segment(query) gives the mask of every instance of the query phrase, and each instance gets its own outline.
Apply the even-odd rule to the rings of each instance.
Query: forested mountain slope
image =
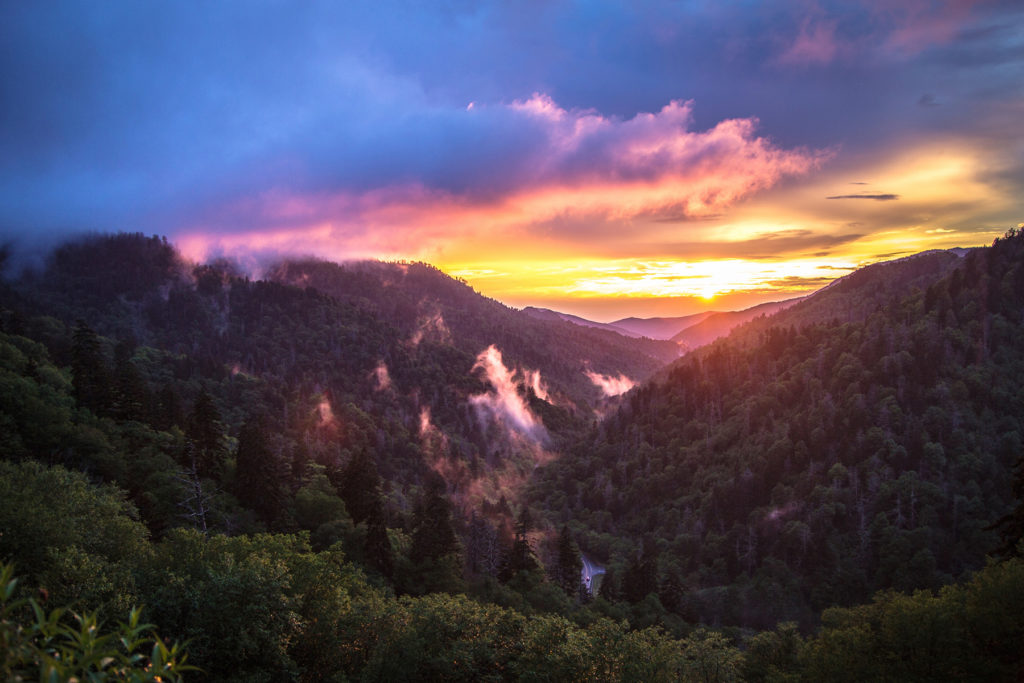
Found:
[[[68,664],[101,633],[125,633],[128,625],[92,629],[59,610],[95,611],[106,624],[129,620],[129,606],[144,604],[141,620],[157,624],[161,642],[187,642],[191,680],[707,680],[709,670],[725,680],[1020,679],[1024,568],[1019,559],[991,566],[937,594],[878,594],[870,604],[824,612],[818,633],[805,637],[778,616],[814,623],[816,606],[853,600],[875,586],[931,586],[979,563],[994,538],[983,526],[1010,507],[1009,465],[1020,451],[1021,237],[1011,235],[932,286],[870,311],[865,321],[756,331],[756,326],[679,361],[664,380],[627,395],[624,408],[594,432],[587,398],[539,365],[556,350],[515,351],[516,343],[575,344],[541,327],[502,331],[510,317],[427,267],[409,289],[460,308],[511,346],[505,358],[459,345],[463,322],[440,324],[413,293],[373,294],[389,265],[326,269],[333,279],[371,273],[368,284],[335,292],[240,276],[225,262],[185,268],[171,246],[156,238],[121,234],[58,249],[45,273],[0,282],[0,581],[0,626],[11,652],[0,663],[0,677],[40,677],[40,662],[60,647]],[[596,598],[581,590],[577,541],[609,571]],[[774,627],[762,633],[698,627],[701,622]],[[507,497],[538,473],[534,502]],[[103,644],[127,658],[149,640]],[[159,651],[133,662],[152,679]],[[36,595],[38,611],[20,599]]]
[[[97,236],[64,245],[52,254],[45,269],[0,284],[0,347],[3,351],[0,429],[5,458],[60,464],[123,487],[155,535],[183,525],[215,532],[308,531],[317,549],[342,541],[348,555],[408,592],[460,587],[466,561],[470,577],[496,575],[513,543],[518,492],[536,467],[594,422],[594,407],[608,408],[600,381],[648,375],[677,353],[671,343],[628,339],[613,333],[533,320],[422,264],[281,263],[267,279],[251,280],[228,263],[186,264],[167,241],[138,235]]]
[[[764,626],[783,618],[808,622],[822,607],[864,600],[876,589],[936,587],[982,565],[997,536],[985,528],[1006,512],[1012,499],[1010,473],[1024,446],[1024,236],[1012,231],[989,248],[970,251],[964,258],[943,251],[865,269],[775,316],[754,323],[676,362],[660,380],[632,392],[620,410],[536,478],[532,499],[547,506],[552,519],[568,521],[583,535],[581,546],[630,574],[622,587],[638,599],[650,591],[705,621]]]
[[[721,337],[727,336],[732,330],[746,322],[762,316],[769,316],[778,311],[783,310],[798,303],[802,298],[778,302],[769,302],[739,311],[719,312],[713,312],[697,322],[686,327],[670,338],[684,350],[692,350],[709,343]]]
[[[600,398],[600,392],[584,371],[613,376],[621,374],[640,382],[678,356],[678,350],[671,342],[629,338],[610,330],[580,326],[563,320],[541,319],[480,295],[463,282],[449,277],[431,266],[421,263],[354,262],[341,265],[322,261],[288,261],[268,270],[267,279],[302,287],[311,287],[365,310],[393,325],[411,340],[430,338],[475,355],[492,344],[501,351],[509,365],[540,371],[543,379],[581,407]]]

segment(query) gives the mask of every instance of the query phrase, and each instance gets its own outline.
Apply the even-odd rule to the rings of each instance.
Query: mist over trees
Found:
[[[630,680],[854,680],[1017,679],[1024,650],[1024,575],[1019,561],[1024,378],[1024,239],[1013,230],[989,248],[874,266],[772,317],[753,321],[728,338],[679,358],[662,344],[519,314],[422,264],[283,263],[255,281],[227,263],[187,264],[165,240],[137,235],[98,236],[59,247],[42,270],[0,283],[0,557],[6,563],[0,632],[20,645],[1,664],[4,674],[38,676],[48,656],[37,612],[21,596],[103,620],[114,630],[186,643],[185,680],[467,679]],[[601,396],[585,371],[643,380],[604,421],[594,413]],[[474,410],[474,395],[530,412],[548,437],[544,442],[503,422],[501,412]],[[499,347],[509,386],[480,370],[480,353]],[[581,586],[582,555],[604,566],[593,594]],[[79,624],[62,611],[54,624]]]

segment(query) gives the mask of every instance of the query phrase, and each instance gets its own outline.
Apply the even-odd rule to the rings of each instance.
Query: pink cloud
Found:
[[[866,10],[869,27],[868,31],[848,30],[845,38],[839,18],[830,18],[820,5],[814,4],[809,9],[809,14],[800,21],[799,30],[795,37],[784,41],[784,47],[775,61],[781,65],[826,65],[840,58],[896,60],[911,57],[934,45],[944,44],[954,39],[958,33],[969,21],[972,8],[980,0],[903,0],[897,3],[886,0],[862,0],[861,6]]]
[[[906,0],[898,3],[884,2],[876,0],[872,3],[875,14],[893,27],[881,47],[886,51],[897,56],[912,56],[933,45],[946,43],[954,38],[970,17],[972,7],[978,4],[978,0]]]
[[[470,397],[470,402],[478,412],[481,419],[493,420],[507,428],[510,438],[518,434],[526,437],[533,442],[540,443],[547,441],[547,432],[540,420],[534,415],[518,390],[517,371],[509,370],[504,364],[501,352],[492,345],[479,354],[473,367],[473,371],[482,371],[484,378],[491,386],[491,390]]]
[[[615,376],[606,375],[586,369],[585,373],[592,383],[600,389],[606,398],[620,395],[627,392],[635,386],[635,382],[628,377],[622,374]]]
[[[841,50],[841,46],[836,34],[838,22],[834,21],[804,19],[797,37],[777,59],[778,63],[787,65],[802,64],[829,64]]]
[[[529,146],[515,162],[516,168],[529,170],[514,176],[502,190],[483,194],[435,189],[416,181],[364,191],[291,192],[281,188],[221,206],[176,236],[187,254],[197,259],[215,252],[244,250],[311,253],[334,258],[434,258],[451,243],[465,244],[482,236],[498,240],[547,233],[549,221],[579,218],[595,224],[620,223],[665,212],[695,216],[717,213],[748,196],[777,184],[784,177],[806,174],[829,158],[831,152],[781,148],[757,133],[757,119],[727,119],[706,130],[693,130],[693,102],[672,101],[657,112],[638,114],[628,119],[607,117],[589,110],[563,110],[547,95],[537,94],[528,99],[498,106],[476,106],[468,115],[520,119],[523,128],[542,138]]]

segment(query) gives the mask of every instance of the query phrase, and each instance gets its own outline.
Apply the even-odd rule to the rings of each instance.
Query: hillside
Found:
[[[865,269],[774,316],[754,322],[676,362],[660,379],[633,392],[620,410],[536,478],[531,498],[555,520],[569,521],[580,534],[583,549],[622,572],[640,559],[656,566],[660,579],[635,589],[635,570],[624,584],[638,600],[651,589],[701,621],[765,627],[785,618],[808,624],[825,606],[863,601],[878,589],[935,588],[981,566],[998,539],[987,527],[1005,513],[1012,500],[1010,471],[1022,452],[1024,380],[1024,237],[1013,232],[989,248],[958,255],[941,251]]]
[[[585,327],[561,319],[539,319],[525,311],[519,311],[482,296],[468,286],[423,263],[393,264],[377,262],[359,262],[340,265],[321,261],[289,261],[269,269],[267,278],[292,286],[311,287],[387,321],[411,340],[430,338],[475,356],[492,344],[501,351],[509,366],[539,371],[542,381],[583,410],[603,396],[596,384],[587,377],[586,370],[608,376],[624,375],[635,381],[642,381],[678,356],[678,350],[671,342],[628,338],[609,330]]]
[[[877,664],[948,678],[968,668],[996,681],[1019,678],[1024,565],[1013,559],[966,578],[998,540],[986,527],[1014,504],[1009,469],[1021,452],[1023,238],[1013,234],[883,305],[864,305],[850,288],[834,288],[863,319],[780,327],[763,317],[672,365],[660,378],[629,393],[620,409],[597,426],[590,411],[615,407],[576,392],[577,353],[593,344],[592,366],[613,374],[657,364],[620,335],[565,324],[516,326],[520,315],[421,264],[281,264],[268,279],[250,280],[227,263],[185,264],[166,241],[135,235],[101,236],[59,248],[44,271],[0,283],[0,468],[0,627],[16,639],[14,670],[72,620],[8,606],[17,589],[63,608],[96,611],[103,624],[122,622],[135,603],[174,653],[184,651],[214,680],[432,679],[515,679],[702,680],[709,667],[734,680],[877,678]],[[825,606],[866,601],[876,588],[936,587],[963,578],[937,595],[878,593],[870,604],[818,612]],[[604,564],[596,597],[580,590],[581,546],[590,564]],[[699,624],[773,629],[713,631]],[[910,616],[928,628],[901,629]]]
[[[688,325],[671,337],[672,341],[677,343],[684,351],[692,350],[710,343],[719,338],[726,336],[734,329],[742,324],[761,316],[768,316],[797,304],[803,298],[799,298],[778,302],[769,302],[738,311],[724,312],[711,312],[698,321]]]
[[[611,323],[602,323],[593,321],[574,315],[556,311],[550,309],[527,306],[522,309],[523,312],[534,318],[544,320],[559,320],[569,322],[581,326],[605,330],[618,333],[624,336],[638,338],[645,336],[635,333]]]
[[[684,316],[645,318],[630,317],[615,321],[611,324],[626,330],[635,335],[667,340],[689,327],[698,324],[715,312],[703,312]]]
[[[57,248],[42,272],[28,273],[4,288],[6,330],[42,342],[57,365],[73,365],[84,339],[89,339],[100,383],[127,371],[136,409],[125,410],[116,390],[97,389],[87,404],[97,415],[137,419],[161,431],[176,426],[186,431],[202,395],[207,395],[224,446],[217,449],[223,461],[251,422],[279,435],[273,447],[274,467],[290,473],[292,487],[299,487],[308,462],[321,466],[336,485],[356,456],[366,456],[383,479],[387,514],[404,514],[428,476],[442,475],[449,496],[465,511],[512,496],[537,463],[592,420],[594,407],[606,408],[604,378],[645,378],[678,354],[673,343],[631,339],[558,321],[539,321],[478,294],[466,285],[424,264],[288,262],[277,265],[264,280],[249,280],[230,263],[186,264],[167,241],[138,235],[95,236]],[[265,525],[286,524],[287,506],[281,501],[265,511]],[[211,486],[232,487],[230,470],[210,472]],[[505,507],[488,510],[495,524],[507,524],[511,513]],[[153,492],[138,490],[139,503]]]

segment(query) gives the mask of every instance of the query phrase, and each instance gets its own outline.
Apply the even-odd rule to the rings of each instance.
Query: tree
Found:
[[[212,396],[203,388],[197,397],[188,419],[187,434],[194,445],[193,451],[196,461],[196,468],[201,476],[212,478],[219,476],[227,454],[224,431],[221,415],[215,404]]]
[[[365,449],[359,449],[346,465],[341,474],[341,479],[338,490],[354,523],[358,524],[367,519],[376,506],[380,506],[380,479],[374,460]]]
[[[601,585],[598,592],[598,596],[609,602],[617,602],[620,598],[620,594],[617,577],[611,567],[608,567],[602,578]]]
[[[557,554],[556,562],[552,572],[554,582],[568,595],[573,598],[579,593],[581,581],[582,559],[579,551],[569,531],[567,525],[563,525],[558,539]]]
[[[451,516],[451,505],[445,494],[445,483],[440,477],[430,476],[413,513],[413,530],[409,558],[410,565],[405,572],[404,588],[414,594],[437,592],[459,592],[464,588],[462,581],[462,561],[459,544],[453,528]]]
[[[685,595],[685,590],[677,572],[673,570],[668,570],[665,574],[662,579],[658,588],[658,597],[663,606],[670,612],[678,613],[683,603],[683,599]]]
[[[148,421],[150,398],[148,388],[141,374],[132,361],[132,345],[125,342],[120,342],[115,346],[114,361],[114,382],[113,413],[116,418],[122,420]]]
[[[430,477],[427,481],[422,495],[414,512],[412,542],[409,558],[415,563],[438,559],[444,556],[458,551],[459,546],[451,521],[451,505],[444,493],[445,489],[444,481],[438,477]]]
[[[365,542],[365,556],[368,563],[379,571],[386,577],[392,577],[394,572],[394,562],[393,549],[388,535],[383,506],[379,500],[377,504],[373,507],[367,519],[367,534]]]
[[[517,521],[514,540],[506,556],[498,578],[506,583],[516,576],[521,571],[533,572],[540,568],[527,535],[532,529],[532,519],[527,507],[524,507],[521,512]]]
[[[267,431],[261,418],[248,420],[240,429],[236,457],[236,495],[243,504],[256,511],[268,526],[275,520],[280,513],[286,497],[285,482],[287,475],[287,464],[270,448]]]
[[[998,556],[1004,558],[1019,557],[1024,550],[1024,507],[1024,457],[1020,457],[1016,464],[1016,472],[1013,482],[1013,493],[1017,502],[1012,510],[986,529],[999,531],[1001,542],[994,552]]]
[[[148,530],[138,519],[136,508],[125,501],[123,493],[112,486],[97,487],[90,484],[84,474],[69,471],[60,466],[46,467],[31,461],[17,464],[0,461],[0,557],[15,559],[27,580],[36,586],[45,586],[54,600],[77,609],[102,609],[108,613],[123,613],[135,602],[134,588],[129,563],[147,552]]]
[[[88,408],[98,415],[105,415],[109,412],[111,400],[110,375],[98,335],[84,321],[78,320],[74,329],[72,345],[72,372],[75,398],[81,406]]]
[[[649,593],[656,592],[658,588],[658,554],[652,538],[645,537],[642,552],[634,555],[623,576],[622,594],[629,602],[638,603],[644,599]]]

